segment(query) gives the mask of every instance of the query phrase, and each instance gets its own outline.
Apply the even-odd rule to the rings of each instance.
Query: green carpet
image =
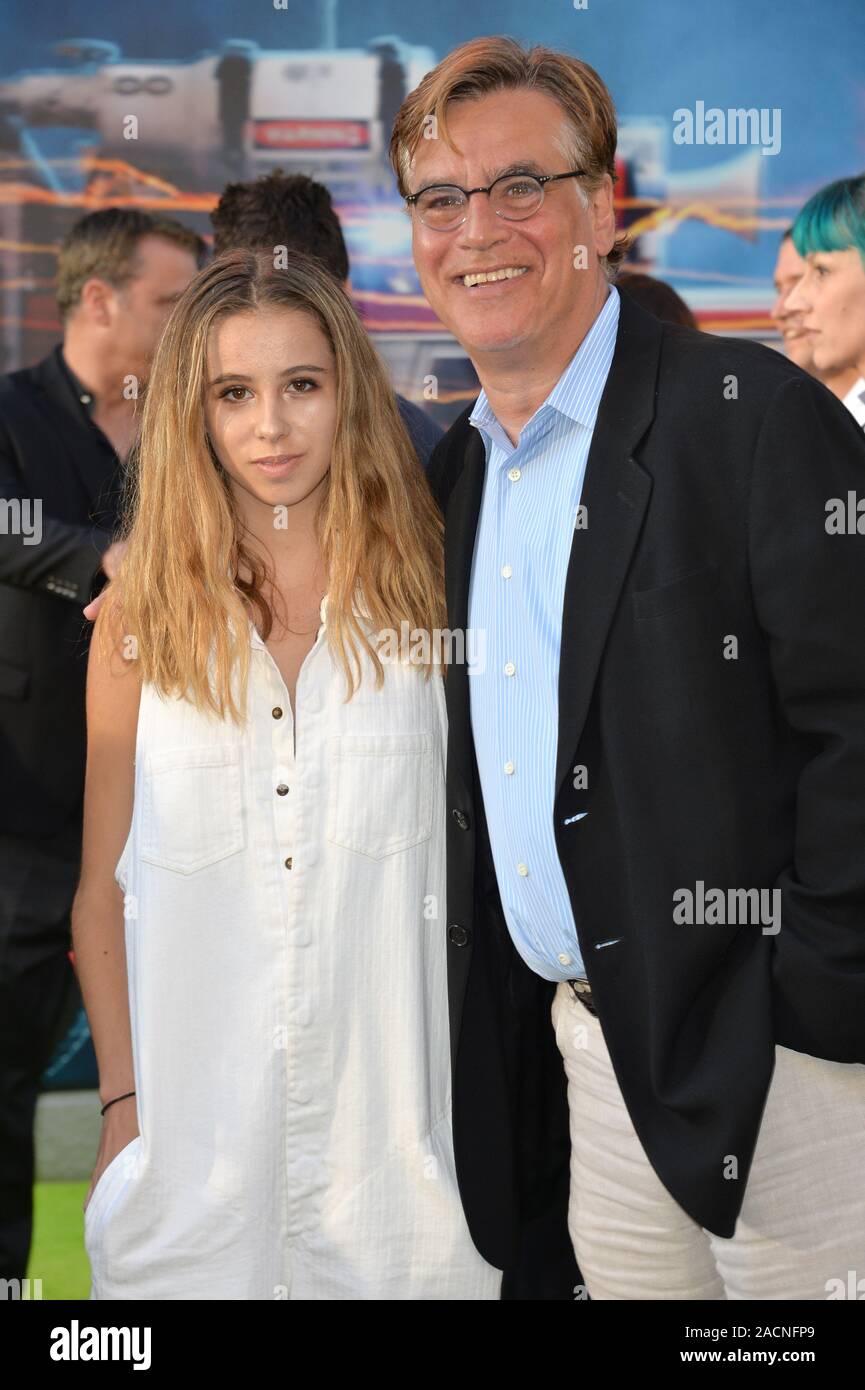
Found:
[[[38,1182],[34,1188],[34,1227],[31,1254],[27,1274],[31,1282],[31,1298],[36,1293],[32,1281],[41,1280],[41,1296],[43,1300],[89,1299],[90,1271],[83,1241],[83,1204],[90,1181],[62,1182]]]

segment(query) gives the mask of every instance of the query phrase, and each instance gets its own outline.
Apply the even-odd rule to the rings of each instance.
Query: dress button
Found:
[[[292,870],[292,857],[287,857],[284,862],[285,866],[288,870]]]
[[[465,830],[469,829],[469,818],[460,810],[455,808],[452,813],[455,821],[460,829]]]
[[[510,481],[515,482],[521,478],[521,470],[517,467],[512,467],[507,474]]]
[[[469,931],[461,925],[455,924],[448,927],[448,939],[450,943],[459,946],[465,946],[468,944],[470,937]]]
[[[283,717],[283,712],[282,708],[278,707],[274,707],[272,711],[272,715],[274,719],[279,719]]]
[[[501,569],[501,576],[506,579],[512,578],[512,567],[506,563]]]
[[[276,787],[276,791],[278,795],[283,796],[287,794],[289,790],[288,784],[281,783]]]
[[[514,676],[516,668],[513,662],[509,662],[505,664],[504,669],[505,676]]]

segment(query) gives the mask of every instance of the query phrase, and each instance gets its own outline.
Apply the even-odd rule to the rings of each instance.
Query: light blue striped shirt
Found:
[[[468,667],[472,729],[495,869],[506,921],[516,949],[530,968],[548,981],[586,976],[570,902],[555,843],[553,820],[558,734],[558,684],[565,583],[595,420],[614,351],[619,315],[619,293],[612,286],[600,313],[549,396],[522,429],[517,447],[512,445],[482,390],[469,419],[483,437],[487,461],[469,594],[468,625],[476,633],[485,632],[485,662],[479,670]]]

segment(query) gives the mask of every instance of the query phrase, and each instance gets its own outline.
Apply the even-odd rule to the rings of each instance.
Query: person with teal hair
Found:
[[[865,175],[835,181],[815,193],[801,210],[793,226],[792,238],[796,250],[805,260],[808,268],[787,299],[788,309],[801,315],[801,326],[811,341],[814,366],[820,373],[852,366],[858,377],[842,401],[865,429]]]

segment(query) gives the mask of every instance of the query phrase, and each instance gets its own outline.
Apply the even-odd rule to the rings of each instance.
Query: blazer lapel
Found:
[[[660,323],[622,294],[616,346],[592,438],[581,502],[587,509],[587,525],[574,533],[564,596],[559,681],[559,723],[555,797],[572,763],[581,737],[608,632],[641,529],[653,484],[632,453],[653,418],[655,385],[662,332]]]
[[[452,631],[465,631],[468,623],[468,599],[473,556],[486,466],[483,442],[475,426],[467,426],[464,463],[446,507],[445,575],[448,616]],[[459,769],[465,792],[470,794],[472,786],[472,746],[467,660],[449,667],[446,680],[449,716],[449,739],[455,768]],[[466,634],[466,657],[472,649]]]

